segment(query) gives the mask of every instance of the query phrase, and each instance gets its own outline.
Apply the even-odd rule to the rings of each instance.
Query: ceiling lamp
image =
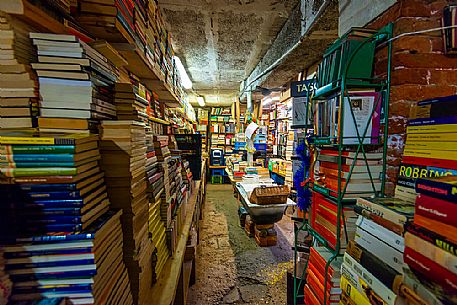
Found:
[[[179,57],[177,56],[173,56],[173,58],[175,62],[177,68],[181,79],[181,83],[184,88],[184,89],[188,90],[192,89],[192,82],[189,77]]]
[[[205,101],[204,97],[200,96],[197,96],[197,101],[200,106],[203,107],[205,106]]]

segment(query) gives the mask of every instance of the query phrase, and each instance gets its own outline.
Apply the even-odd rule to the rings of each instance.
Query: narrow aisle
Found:
[[[277,246],[263,248],[258,246],[253,238],[249,238],[240,226],[237,212],[238,204],[233,194],[231,185],[208,185],[206,202],[204,207],[200,233],[200,241],[197,254],[197,283],[190,288],[188,305],[243,304],[247,305],[264,304],[286,304],[286,271],[292,269],[293,253],[291,249],[293,242],[293,225],[285,216],[281,222],[275,225],[278,236]]]

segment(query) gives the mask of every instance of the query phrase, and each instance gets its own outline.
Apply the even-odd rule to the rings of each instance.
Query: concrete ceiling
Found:
[[[270,46],[293,10],[298,8],[299,0],[159,0],[159,4],[171,31],[175,51],[183,63],[193,83],[194,90],[205,97],[208,105],[213,103],[226,104],[231,104],[239,93],[240,83],[251,73]]]

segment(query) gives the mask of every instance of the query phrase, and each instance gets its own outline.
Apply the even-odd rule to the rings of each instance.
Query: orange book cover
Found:
[[[443,236],[445,236],[451,241],[455,243],[457,243],[457,228],[454,226],[442,223],[442,222],[431,219],[417,214],[415,214],[414,217],[414,224],[415,224]]]

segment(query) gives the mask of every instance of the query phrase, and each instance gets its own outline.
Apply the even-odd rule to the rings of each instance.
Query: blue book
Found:
[[[78,190],[77,185],[78,184],[23,184],[19,185],[20,189],[24,191],[38,192],[53,191],[74,191]]]
[[[76,218],[80,216],[82,216],[81,209],[82,208],[67,208],[53,207],[49,207],[51,208],[27,209],[25,210],[20,214],[26,216],[34,217],[47,218],[45,219],[61,216],[73,216]]]
[[[59,191],[39,192],[30,192],[27,194],[30,198],[35,199],[44,199],[55,200],[78,199],[82,198],[81,194],[79,190],[72,191],[68,191],[62,190],[64,191]],[[37,203],[37,201],[34,202]]]
[[[65,162],[74,163],[74,154],[15,154],[11,155],[0,155],[0,162],[14,162],[18,163],[37,162]]]
[[[50,208],[54,208],[77,207],[81,207],[85,204],[83,199],[77,199],[69,200],[61,199],[59,200],[37,200],[33,202],[23,204],[27,207]]]
[[[45,218],[28,218],[24,219],[24,222],[30,224],[35,224],[39,225],[44,224],[66,224],[64,225],[73,224],[80,224],[81,222],[81,216],[68,216],[50,215]]]
[[[424,118],[412,119],[408,121],[408,126],[423,126],[434,125],[453,124],[457,124],[457,116],[452,116],[450,117],[430,118]]]
[[[83,269],[81,265],[72,267],[75,270],[69,270],[68,271],[69,267],[44,268],[38,273],[38,268],[32,269],[16,270],[14,271],[18,273],[8,272],[13,282],[18,281],[28,281],[44,279],[50,279],[71,278],[92,277],[96,274],[96,270],[95,266],[91,269],[87,270]],[[55,271],[57,270],[63,270],[61,271]]]
[[[75,162],[23,162],[17,163],[19,162],[11,163],[6,163],[2,162],[4,163],[0,163],[0,167],[4,167],[15,168],[25,168],[46,167],[74,167],[76,166]]]
[[[11,270],[23,269],[36,268],[57,267],[62,267],[80,265],[90,265],[95,264],[94,259],[84,259],[86,260],[82,260],[60,261],[52,261],[36,263],[13,264],[12,265],[7,263],[5,267],[7,272]]]
[[[15,293],[23,294],[27,293],[44,292],[69,292],[88,291],[92,291],[93,287],[93,285],[89,284],[73,284],[69,285],[50,285],[31,287],[17,287],[17,285],[14,289]]]
[[[93,250],[92,246],[88,247],[84,247],[71,249],[57,249],[35,250],[30,250],[18,252],[9,252],[4,254],[5,259],[24,258],[34,256],[57,255],[66,255],[86,253],[91,253]]]
[[[11,305],[63,305],[68,304],[65,298],[48,298],[48,299],[29,301],[20,301],[11,303]]]

